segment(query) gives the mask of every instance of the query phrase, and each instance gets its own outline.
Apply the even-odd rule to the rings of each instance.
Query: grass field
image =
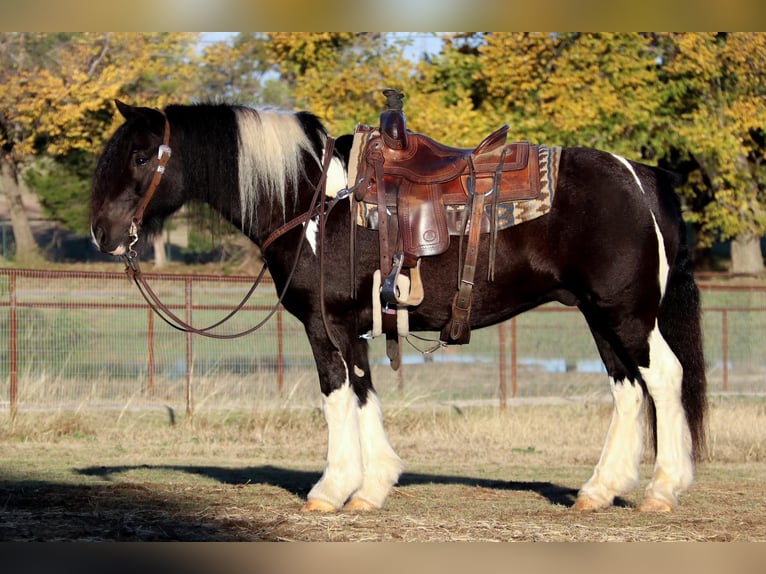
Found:
[[[13,425],[4,414],[0,426],[0,540],[258,541],[766,541],[766,398],[729,396],[711,398],[709,453],[695,484],[683,498],[679,510],[665,516],[636,512],[642,488],[618,500],[615,508],[585,515],[570,509],[578,488],[589,476],[598,457],[611,409],[607,401],[582,399],[569,401],[515,400],[503,414],[498,408],[399,402],[385,406],[386,423],[392,443],[408,467],[383,509],[373,513],[302,514],[299,510],[305,495],[322,472],[326,440],[324,422],[319,410],[274,402],[252,410],[199,408],[191,420],[176,412],[173,425],[166,408],[40,412],[21,412]],[[652,469],[648,459],[643,467],[644,486]]]

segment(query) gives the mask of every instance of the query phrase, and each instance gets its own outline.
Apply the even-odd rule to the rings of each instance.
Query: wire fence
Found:
[[[17,409],[105,407],[126,408],[167,405],[190,412],[199,408],[256,408],[275,404],[314,408],[320,404],[318,377],[302,324],[280,308],[262,329],[239,340],[216,340],[180,333],[156,318],[124,273],[73,272],[38,270],[0,269],[0,406],[15,415]],[[402,367],[398,372],[389,368],[382,339],[370,343],[374,383],[384,399],[407,405],[423,403],[490,403],[504,407],[508,398],[541,397],[608,399],[609,393],[602,365],[582,315],[576,310],[552,303],[493,327],[472,332],[471,344],[422,354],[431,344],[416,339],[404,344]],[[702,282],[703,327],[708,378],[712,392],[760,393],[766,390],[766,285],[724,285]],[[210,325],[236,306],[252,284],[252,277],[149,274],[148,279],[159,296],[175,313],[199,325]],[[261,320],[277,302],[273,284],[266,281],[225,328],[228,333],[244,329]]]

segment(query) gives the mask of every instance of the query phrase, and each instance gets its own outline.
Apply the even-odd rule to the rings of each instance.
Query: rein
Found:
[[[159,164],[145,195],[132,220],[129,235],[130,242],[127,252],[124,256],[126,273],[135,284],[151,309],[166,323],[177,330],[216,339],[232,339],[244,336],[258,330],[275,314],[283,300],[294,276],[307,235],[308,225],[304,227],[291,269],[277,301],[264,319],[252,327],[240,332],[229,334],[220,334],[209,332],[228,321],[243,308],[261,282],[267,268],[265,261],[252,286],[239,304],[224,318],[204,328],[196,328],[173,313],[168,306],[163,303],[149,285],[139,265],[137,253],[133,248],[137,241],[145,209],[156,190],[165,171],[165,167],[171,155],[171,149],[168,144],[170,137],[170,125],[164,113],[165,119],[165,130],[162,143],[158,152]],[[270,235],[260,248],[263,254],[266,248],[278,238],[302,223],[306,223],[313,217],[318,214],[322,220],[321,224],[324,229],[324,219],[331,208],[325,209],[325,199],[320,200],[320,194],[324,195],[327,176],[334,149],[334,138],[327,136],[321,175],[308,211],[285,224]]]

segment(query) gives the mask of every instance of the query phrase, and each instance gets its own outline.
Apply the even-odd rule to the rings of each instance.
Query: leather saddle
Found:
[[[386,204],[390,211],[395,208],[405,261],[410,263],[418,257],[441,254],[449,247],[449,235],[460,235],[462,209],[473,194],[481,194],[491,202],[504,203],[535,198],[540,192],[537,166],[537,147],[525,142],[506,143],[508,128],[507,124],[488,136],[474,150],[450,147],[422,134],[409,134],[406,149],[396,149],[385,144],[384,129],[381,125],[381,135],[372,137],[369,144],[383,153],[383,173],[386,191]],[[485,215],[481,221],[484,232],[490,232],[490,217]],[[367,203],[376,204],[378,200],[376,194],[364,198]],[[473,174],[473,192],[469,186]]]
[[[388,106],[381,114],[379,128],[358,124],[354,138],[360,148],[354,197],[366,215],[365,225],[378,229],[380,245],[381,299],[386,307],[418,305],[424,296],[419,274],[419,258],[441,254],[449,248],[451,235],[463,236],[468,235],[468,245],[458,285],[472,284],[480,232],[492,234],[490,258],[493,262],[497,206],[505,203],[536,198],[540,193],[538,147],[525,142],[507,143],[509,126],[505,125],[486,136],[476,148],[458,148],[443,144],[425,135],[408,130],[402,108],[403,94],[393,90],[384,90]],[[467,342],[467,325],[470,302],[470,288],[468,294],[463,293],[461,327],[449,329],[448,342]],[[410,294],[400,294],[398,279],[403,270],[409,270]]]

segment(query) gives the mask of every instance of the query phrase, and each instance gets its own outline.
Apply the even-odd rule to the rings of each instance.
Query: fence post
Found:
[[[283,360],[284,356],[283,347],[283,312],[281,304],[277,310],[277,370],[278,392],[281,397],[284,385]]]
[[[725,308],[721,313],[721,345],[723,348],[723,389],[725,393],[729,390],[729,313]]]
[[[10,347],[9,351],[10,385],[9,395],[11,421],[15,422],[17,411],[18,377],[17,348],[17,321],[16,298],[16,276],[15,272],[11,270],[9,277],[9,324],[10,332],[9,341]]]
[[[154,397],[154,369],[155,365],[154,356],[154,312],[150,306],[147,311],[148,313],[148,332],[147,336],[148,342],[148,380],[147,393],[149,397]]]
[[[192,343],[192,333],[188,331],[186,333],[186,412],[187,416],[192,417],[193,413],[192,404],[192,376],[193,366]],[[185,296],[186,322],[192,324],[192,286],[191,277],[187,276],[185,280]]]
[[[511,319],[511,374],[512,396],[514,399],[517,395],[517,380],[518,376],[517,369],[518,364],[517,345],[517,321],[515,317]]]
[[[505,411],[507,407],[507,396],[506,373],[506,325],[504,321],[498,325],[499,349],[499,384],[500,406],[501,411]]]

